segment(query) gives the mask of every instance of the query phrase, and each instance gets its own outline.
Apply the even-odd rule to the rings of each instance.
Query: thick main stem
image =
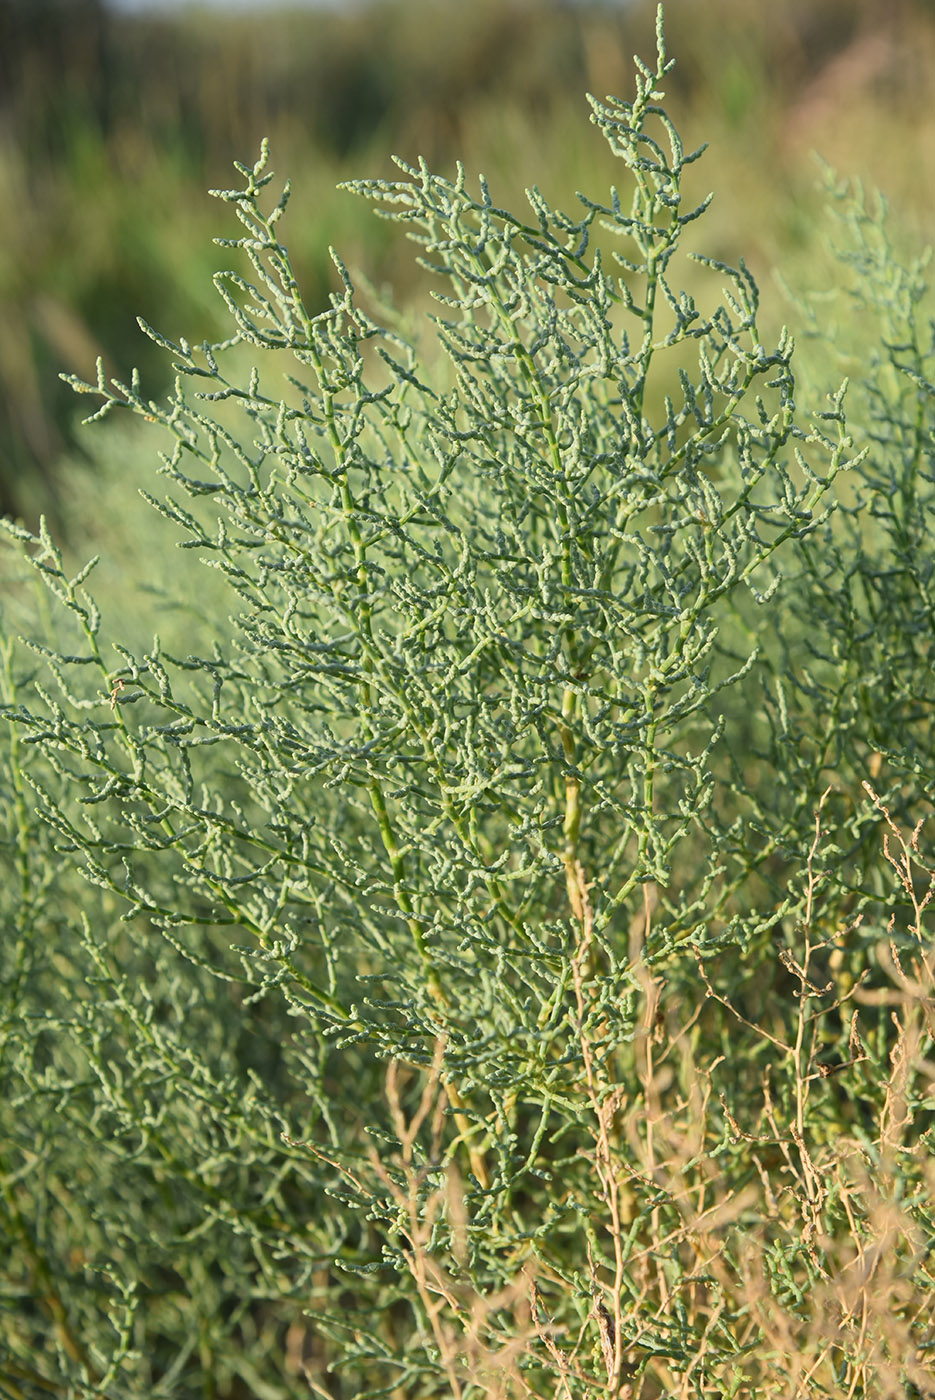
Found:
[[[356,507],[347,474],[344,446],[336,425],[333,395],[327,386],[323,363],[314,345],[311,324],[306,323],[310,351],[319,379],[330,444],[336,460],[345,468],[341,486],[341,497],[349,536],[354,553],[359,604],[358,636],[361,644],[361,664],[363,676],[360,686],[364,724],[371,731],[373,656],[372,607],[369,596],[369,580],[366,562],[366,547],[357,522]],[[405,919],[425,972],[428,992],[441,1012],[450,1011],[450,1003],[428,953],[412,900],[405,886],[405,857],[398,844],[381,782],[375,773],[370,775],[368,789],[382,842],[390,863],[395,903]],[[452,1107],[457,1128],[466,1145],[473,1174],[483,1189],[489,1188],[490,1178],[483,1152],[470,1142],[473,1128],[464,1111],[465,1103],[459,1090],[442,1071],[441,1082]]]

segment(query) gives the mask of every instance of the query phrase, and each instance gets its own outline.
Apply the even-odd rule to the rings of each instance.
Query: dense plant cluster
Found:
[[[115,640],[89,590],[93,561],[72,576],[52,535],[11,525],[4,638],[2,1085],[0,1389],[9,1396],[220,1396],[897,1396],[933,1394],[933,945],[926,921],[935,879],[924,823],[931,799],[932,567],[924,542],[933,489],[933,348],[923,264],[901,268],[880,215],[838,190],[855,295],[875,327],[855,388],[797,381],[792,336],[763,344],[752,275],[707,259],[711,305],[679,289],[684,232],[706,209],[682,204],[687,152],[660,102],[668,67],[660,19],[656,67],[638,63],[633,101],[591,100],[593,120],[626,168],[627,189],[557,211],[533,188],[522,216],[496,206],[486,184],[402,164],[399,181],[352,184],[416,242],[438,306],[429,351],[334,258],[339,287],[325,313],[309,313],[278,229],[289,191],[269,210],[267,151],[222,198],[245,226],[236,247],[250,268],[217,277],[232,334],[198,348],[143,327],[171,357],[178,378],[165,404],[144,398],[139,382],[75,386],[163,428],[164,529],[206,564],[230,615],[170,615],[152,644]],[[831,309],[802,309],[828,369]],[[153,537],[147,567],[169,573]]]

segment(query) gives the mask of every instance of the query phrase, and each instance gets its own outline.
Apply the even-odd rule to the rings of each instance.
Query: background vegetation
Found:
[[[216,216],[204,190],[228,182],[230,165],[269,135],[278,169],[291,172],[297,187],[291,251],[312,303],[322,304],[332,278],[326,248],[333,242],[377,283],[389,279],[405,298],[412,288],[412,266],[382,225],[334,187],[342,177],[389,174],[391,152],[450,169],[455,158],[487,173],[497,198],[509,204],[535,179],[548,199],[610,178],[612,163],[584,120],[583,92],[620,92],[629,80],[631,56],[652,41],[652,5],[563,4],[546,0],[395,0],[331,12],[296,9],[224,17],[217,12],[121,16],[97,0],[0,0],[0,503],[33,519],[41,507],[68,523],[60,502],[62,449],[75,447],[75,402],[57,377],[61,367],[88,377],[100,352],[110,372],[138,361],[148,383],[164,371],[153,348],[140,340],[135,318],[164,319],[197,340],[216,329],[221,311],[207,274],[221,263],[210,242]],[[682,130],[712,144],[693,195],[719,192],[708,224],[709,253],[734,261],[742,253],[762,282],[779,265],[791,279],[818,259],[820,199],[810,150],[889,194],[908,230],[931,234],[930,190],[935,182],[935,17],[928,0],[793,0],[773,6],[718,0],[671,0],[667,22],[678,64],[667,99]],[[764,312],[777,323],[786,311],[771,294]]]

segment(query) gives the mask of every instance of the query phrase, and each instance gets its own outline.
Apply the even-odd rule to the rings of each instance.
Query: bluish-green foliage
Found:
[[[751,274],[709,261],[710,307],[679,290],[682,231],[705,212],[681,202],[687,153],[659,101],[667,62],[659,21],[657,66],[638,65],[633,101],[591,100],[593,120],[625,167],[626,187],[558,212],[534,189],[522,216],[496,207],[486,185],[402,165],[400,180],[352,185],[413,237],[439,307],[428,351],[356,289],[342,261],[328,311],[309,314],[279,232],[289,187],[271,209],[266,150],[224,199],[245,227],[233,247],[249,267],[217,277],[232,336],[196,348],[147,327],[179,375],[167,403],[148,402],[137,382],[75,386],[162,425],[167,493],[152,504],[225,584],[232,614],[135,651],[109,635],[86,569],[70,579],[53,538],[11,526],[10,570],[34,568],[55,604],[29,621],[30,643],[4,642],[6,925],[3,959],[2,1289],[0,1385],[10,1396],[330,1395],[747,1396],[930,1394],[930,1112],[933,953],[923,920],[932,876],[915,822],[931,784],[931,572],[923,540],[932,491],[932,386],[921,267],[900,271],[877,223],[853,205],[859,292],[884,319],[848,424],[843,385],[797,386],[791,335],[764,346]]]

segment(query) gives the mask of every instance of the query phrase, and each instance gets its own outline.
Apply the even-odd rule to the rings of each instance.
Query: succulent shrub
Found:
[[[797,388],[792,336],[764,345],[753,276],[706,258],[683,270],[685,231],[707,208],[682,203],[689,154],[661,102],[667,60],[660,17],[656,66],[637,63],[633,100],[591,99],[592,119],[625,167],[627,189],[553,210],[535,188],[519,216],[497,206],[485,182],[400,163],[400,179],[350,185],[414,239],[437,309],[419,338],[334,258],[337,286],[324,310],[306,305],[280,234],[289,186],[271,207],[267,148],[220,197],[241,220],[241,271],[218,274],[231,335],[198,348],[144,325],[178,373],[166,402],[147,400],[138,381],[74,385],[162,432],[160,516],[222,583],[228,611],[138,647],[113,638],[89,590],[93,561],[73,575],[51,535],[7,523],[11,597],[4,654],[6,923],[3,957],[3,1312],[0,1387],[14,1395],[754,1396],[931,1394],[929,1124],[932,953],[924,922],[932,877],[917,821],[931,778],[927,727],[897,644],[930,669],[928,566],[920,546],[931,483],[931,389],[922,341],[879,346],[859,427],[845,421],[845,387]],[[888,657],[900,660],[891,705],[866,694]],[[144,564],[165,586],[172,571],[154,534]],[[50,611],[28,615],[30,569],[53,599]],[[916,316],[919,269],[892,316]]]

